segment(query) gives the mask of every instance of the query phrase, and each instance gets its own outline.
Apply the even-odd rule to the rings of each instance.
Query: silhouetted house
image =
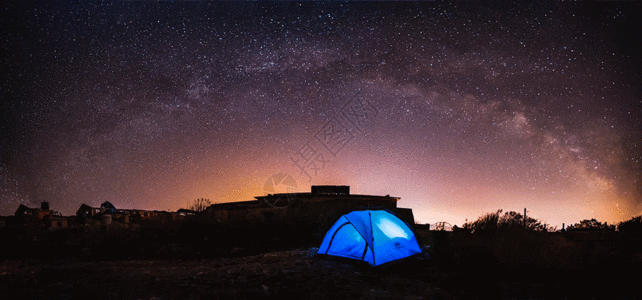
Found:
[[[257,196],[254,201],[247,201],[215,204],[210,206],[203,212],[202,217],[218,224],[236,226],[250,226],[264,224],[296,224],[318,228],[324,233],[341,216],[354,210],[367,209],[388,209],[410,225],[414,224],[414,217],[410,208],[397,208],[398,197],[350,194],[349,186],[312,186],[310,193],[269,194],[265,196]]]
[[[14,214],[17,217],[30,217],[34,216],[34,211],[37,209],[31,208],[30,208],[22,204],[20,204],[18,208]]]
[[[49,215],[43,219],[46,228],[54,228],[67,227],[69,222],[67,217],[65,217],[57,215]]]
[[[177,211],[177,214],[180,216],[186,217],[187,216],[193,216],[197,214],[197,212],[193,210],[186,209],[182,209],[182,208]]]
[[[42,202],[41,208],[30,208],[26,206],[21,204],[16,211],[15,214],[16,217],[20,217],[28,219],[32,219],[31,218],[39,220],[43,219],[46,215],[51,215],[54,211],[50,210],[48,202]]]
[[[166,222],[178,220],[184,218],[177,213],[162,211],[152,211],[136,209],[117,209],[114,205],[107,201],[98,208],[92,207],[83,203],[76,213],[77,216],[83,218],[87,224],[87,222],[97,224],[109,225],[113,223],[127,224],[134,223],[138,223],[144,220],[149,220],[153,221]]]
[[[26,206],[21,204],[18,208],[15,213],[15,217],[18,224],[32,224],[46,228],[57,227],[66,227],[68,224],[68,218],[62,216],[56,211],[51,210],[48,202],[42,202],[40,208],[30,208]]]
[[[106,209],[108,213],[115,213],[116,211],[116,209],[114,205],[107,201],[103,202],[100,207],[102,209]]]
[[[89,206],[85,204],[81,204],[80,208],[76,211],[76,216],[81,217],[93,217],[99,214],[100,212],[100,208],[96,208]]]
[[[129,223],[129,218],[116,214],[116,209],[112,204],[108,202],[104,202],[100,207],[92,207],[83,203],[76,212],[76,216],[78,217],[81,224],[98,224],[109,225],[113,222]]]
[[[157,220],[166,212],[158,211],[152,211],[133,209],[119,209],[115,211],[118,214],[128,216],[131,218],[135,218],[137,220]]]

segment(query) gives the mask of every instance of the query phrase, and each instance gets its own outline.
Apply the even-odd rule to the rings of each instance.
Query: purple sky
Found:
[[[427,3],[166,3],[56,4],[42,3],[27,5],[3,5],[2,37],[2,155],[0,163],[0,215],[11,215],[21,203],[35,208],[43,200],[65,215],[72,215],[82,202],[95,207],[108,200],[117,207],[176,211],[201,196],[216,202],[244,201],[263,194],[266,181],[279,172],[291,176],[300,191],[309,191],[311,185],[333,184],[350,185],[352,193],[400,196],[399,206],[413,208],[417,222],[461,224],[497,209],[523,211],[556,227],[589,218],[613,223],[641,214],[641,160],[642,48],[641,4],[635,3],[561,3],[487,7],[473,3],[455,4]]]

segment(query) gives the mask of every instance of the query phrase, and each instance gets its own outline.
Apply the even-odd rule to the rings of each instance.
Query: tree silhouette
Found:
[[[211,201],[208,199],[204,198],[200,198],[195,200],[194,200],[190,206],[189,204],[189,209],[196,212],[201,212],[211,205]]]
[[[495,212],[485,214],[475,221],[465,223],[462,228],[472,233],[492,233],[502,231],[529,230],[532,231],[541,231],[546,232],[554,229],[549,226],[536,219],[527,216],[525,221],[523,215],[517,212],[513,211],[506,212],[502,214],[503,210],[501,209]]]
[[[583,220],[578,223],[569,226],[567,230],[570,231],[596,231],[603,230],[612,231],[616,230],[614,225],[609,225],[605,222],[606,223],[602,223],[593,218],[594,219],[587,219]]]
[[[619,223],[618,228],[619,232],[627,232],[633,234],[642,235],[642,216],[636,216],[638,217],[633,217],[632,219]]]

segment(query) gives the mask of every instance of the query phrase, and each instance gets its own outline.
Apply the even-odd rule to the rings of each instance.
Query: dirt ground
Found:
[[[477,272],[459,273],[436,267],[431,259],[413,258],[388,266],[374,268],[347,260],[330,259],[313,255],[314,249],[301,249],[250,255],[240,255],[208,259],[176,260],[169,259],[155,260],[86,261],[78,259],[51,261],[10,261],[0,262],[0,299],[638,299],[639,282],[637,278],[626,276],[624,281],[612,274],[598,273],[554,279],[548,278],[551,274],[526,280],[511,276],[504,276],[499,279],[487,270]]]
[[[177,260],[86,261],[71,260],[54,262],[5,262],[0,265],[0,289],[5,299],[266,299],[287,297],[294,299],[450,299],[449,294],[430,283],[430,277],[417,276],[418,272],[414,269],[419,260],[412,260],[384,268],[372,268],[338,260],[313,257],[313,250],[302,250],[282,251],[250,256],[181,261]]]

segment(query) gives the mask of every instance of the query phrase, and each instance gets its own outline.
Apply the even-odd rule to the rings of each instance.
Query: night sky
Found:
[[[309,192],[311,185],[350,185],[352,193],[402,197],[398,206],[412,208],[417,222],[461,224],[498,209],[523,211],[556,227],[592,218],[612,224],[642,214],[642,111],[642,5],[635,3],[570,3],[499,5],[424,3],[266,3],[136,2],[77,4],[2,4],[0,33],[2,48],[1,108],[0,215],[12,215],[20,204],[37,208],[43,200],[64,215],[73,215],[82,202],[95,207],[108,200],[118,208],[176,211],[197,198],[210,198],[214,203],[249,200],[266,192],[266,182],[290,174],[300,192]]]

